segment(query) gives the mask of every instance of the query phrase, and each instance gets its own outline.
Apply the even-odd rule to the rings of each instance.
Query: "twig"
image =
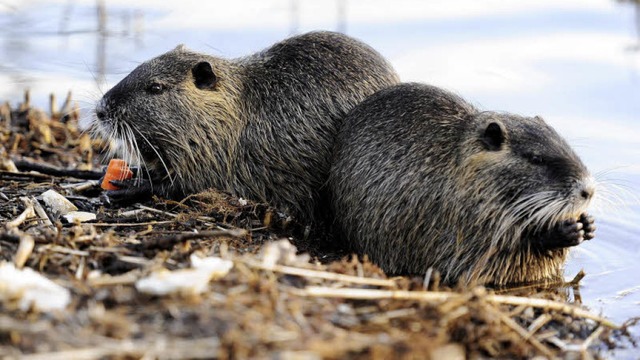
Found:
[[[0,179],[5,180],[28,180],[32,179],[47,180],[51,180],[52,176],[36,173],[30,173],[22,172],[18,173],[7,171],[0,171]]]
[[[167,212],[153,208],[138,204],[137,207],[146,211],[151,212],[162,214],[174,218],[178,216],[177,214]]]
[[[271,266],[266,266],[257,261],[241,259],[235,259],[234,262],[240,262],[245,264],[250,267],[258,269],[272,271],[289,275],[314,278],[318,278],[326,280],[339,281],[356,284],[389,287],[396,287],[396,282],[392,280],[361,277],[346,275],[330,272],[293,267],[275,264]]]
[[[135,283],[138,279],[140,274],[140,270],[133,270],[126,273],[120,275],[112,276],[107,275],[98,277],[92,278],[87,279],[87,283],[91,286],[96,286],[94,287],[102,286],[106,286],[127,285]]]
[[[144,248],[149,249],[171,249],[175,244],[194,239],[198,239],[210,237],[228,236],[235,237],[244,237],[249,233],[243,229],[219,230],[202,231],[195,233],[190,232],[171,235],[147,240],[139,245]]]
[[[56,245],[45,245],[38,248],[37,251],[40,252],[48,251],[66,254],[81,256],[88,256],[91,254],[87,251],[84,251],[71,249]]]
[[[136,204],[138,208],[146,211],[160,214],[175,218],[178,217],[178,214],[168,212],[149,207],[140,204]],[[198,215],[197,220],[202,222],[206,224],[211,224],[216,222],[217,221],[213,218],[205,216],[199,216]]]
[[[560,349],[564,352],[568,351],[569,349],[567,344],[556,336],[554,336],[547,338],[546,341],[554,345]]]
[[[600,336],[604,330],[605,329],[601,326],[600,326],[593,331],[582,344],[580,349],[584,352],[586,352],[594,340],[600,337]]]
[[[619,329],[620,326],[603,317],[594,314],[586,310],[566,303],[543,299],[519,297],[515,296],[489,294],[486,298],[487,301],[500,304],[517,305],[525,305],[538,308],[542,308],[556,310],[568,315],[572,315],[583,318],[592,320],[612,329]]]
[[[97,180],[88,180],[83,182],[77,183],[63,184],[60,186],[64,189],[69,189],[74,191],[79,192],[95,187],[99,185],[99,181]]]
[[[103,247],[91,246],[87,249],[90,251],[106,253],[121,254],[129,251],[128,249],[120,247]]]
[[[384,324],[389,323],[390,320],[398,318],[403,318],[414,317],[417,313],[417,309],[413,308],[407,308],[403,309],[398,309],[384,312],[380,313],[374,313],[367,321],[371,323]]]
[[[586,273],[581,269],[575,276],[572,280],[566,283],[565,285],[576,286],[574,285],[579,285],[579,282],[585,277]]]
[[[14,160],[16,167],[21,171],[36,171],[43,174],[60,177],[72,177],[80,179],[84,179],[95,180],[99,179],[103,176],[103,172],[98,171],[68,169],[59,168],[49,165],[41,164],[22,159]]]
[[[113,222],[91,223],[81,223],[80,225],[86,226],[105,227],[130,227],[141,226],[156,225],[167,224],[175,222],[175,220],[169,220],[165,221],[153,221],[137,223],[121,223]]]
[[[353,299],[396,299],[439,302],[451,300],[462,295],[456,293],[438,292],[412,291],[367,289],[347,288],[334,289],[326,287],[309,286],[301,290],[297,289],[291,291],[301,296],[320,297],[346,298]],[[489,294],[484,297],[484,300],[495,304],[516,305],[525,305],[538,308],[542,308],[560,311],[565,314],[592,320],[612,329],[619,329],[620,327],[606,318],[593,314],[588,311],[569,304],[550,300]]]
[[[25,210],[13,220],[7,222],[6,224],[6,228],[9,229],[16,228],[22,224],[28,219],[32,217],[35,217],[35,213],[34,208],[31,204],[30,206],[26,206]]]
[[[113,357],[118,358],[137,357],[146,358],[215,358],[219,356],[220,341],[218,337],[209,337],[205,338],[182,340],[160,339],[133,341],[128,340],[118,341],[104,341],[98,346],[38,354],[26,355],[20,357],[24,360],[63,360],[70,359],[81,360],[86,359],[109,358]]]
[[[527,341],[539,351],[544,354],[548,358],[553,358],[554,356],[553,352],[552,352],[538,340],[534,336],[529,336],[528,332],[519,325],[512,319],[496,309],[491,306],[486,306],[485,310],[489,309],[496,316],[506,325]]]
[[[552,316],[548,314],[545,313],[541,315],[532,322],[528,328],[527,328],[529,336],[533,336],[538,330],[552,319]]]
[[[20,240],[18,248],[14,259],[14,263],[16,268],[21,269],[24,265],[33,251],[35,244],[33,237],[25,233],[20,233]]]
[[[51,323],[45,320],[23,321],[19,320],[14,316],[2,314],[0,317],[0,331],[6,333],[11,331],[15,331],[20,333],[24,335],[34,335],[43,332],[50,331],[52,327]]]
[[[35,198],[31,197],[27,200],[29,200],[30,205],[32,205],[35,211],[39,218],[43,221],[44,225],[55,230],[57,233],[57,228],[54,226],[47,213],[42,206]]]
[[[142,257],[129,256],[121,255],[122,256],[118,256],[118,260],[122,262],[130,263],[131,264],[145,266],[149,265],[153,263],[153,261]]]
[[[145,209],[134,209],[136,210],[132,210],[119,213],[119,216],[122,218],[134,218],[141,214],[145,212]]]
[[[395,299],[438,302],[447,301],[460,295],[456,293],[440,292],[427,292],[417,291],[395,290],[364,289],[356,288],[333,288],[317,286],[308,286],[303,289],[290,289],[294,293],[301,296],[318,297],[344,298],[353,299],[367,300],[384,299]]]

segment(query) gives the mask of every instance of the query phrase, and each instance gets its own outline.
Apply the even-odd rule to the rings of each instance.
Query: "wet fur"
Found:
[[[581,191],[587,189],[593,193],[590,175],[578,157],[558,134],[541,119],[491,112],[481,112],[455,95],[434,87],[416,84],[402,84],[381,91],[364,101],[348,115],[338,137],[329,183],[336,236],[349,244],[354,251],[367,255],[390,274],[423,274],[431,267],[440,272],[447,283],[489,283],[499,285],[560,278],[568,251],[561,243],[553,249],[542,246],[536,234],[553,234],[552,229],[563,220],[576,219],[585,211],[590,199],[581,198]],[[492,149],[484,137],[490,123],[497,124],[505,136],[500,148]],[[533,155],[546,159],[542,164],[533,163]]]
[[[153,192],[167,196],[179,197],[213,187],[244,197],[273,204],[304,222],[312,222],[322,210],[318,189],[326,182],[332,146],[343,116],[358,103],[378,90],[399,82],[396,73],[381,55],[367,45],[344,35],[328,32],[313,32],[282,41],[259,53],[240,59],[228,60],[189,51],[181,47],[142,64],[104,95],[98,107],[102,119],[95,122],[93,128],[100,135],[117,141],[116,151],[133,163],[142,165],[152,182]],[[213,89],[199,89],[194,82],[193,67],[204,60],[210,64],[218,80]],[[167,87],[162,94],[149,94],[148,86],[155,82]]]

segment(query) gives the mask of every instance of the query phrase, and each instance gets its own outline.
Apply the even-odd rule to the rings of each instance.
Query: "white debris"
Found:
[[[70,293],[67,289],[57,284],[29,268],[18,269],[11,263],[3,261],[0,265],[0,298],[3,302],[10,301],[17,301],[19,308],[23,311],[29,310],[32,306],[36,309],[42,311],[50,311],[64,309],[69,303],[71,298]]]
[[[82,222],[96,220],[96,214],[88,212],[78,211],[72,211],[63,216],[69,223],[73,223],[77,221]]]
[[[209,281],[220,278],[226,275],[233,266],[233,262],[217,257],[211,257],[201,258],[193,253],[190,257],[192,268],[170,271],[166,269],[161,269],[154,272],[150,275],[137,281],[135,285],[137,290],[144,293],[155,295],[165,295],[173,293],[188,294],[199,294],[206,290]]]
[[[249,203],[248,202],[246,199],[240,198],[239,197],[238,201],[241,206],[245,206]]]
[[[79,210],[76,206],[63,196],[53,190],[48,190],[42,194],[42,199],[49,208],[52,213],[59,215],[64,215],[70,212]]]
[[[297,255],[297,248],[287,239],[284,239],[266,244],[261,252],[262,264],[265,268],[269,269],[273,268],[275,264],[290,265],[305,264],[309,262],[309,255],[305,254]]]

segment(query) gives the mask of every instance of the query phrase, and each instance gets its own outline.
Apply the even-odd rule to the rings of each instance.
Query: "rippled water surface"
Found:
[[[56,91],[61,97],[70,89],[83,108],[89,109],[102,93],[141,62],[183,43],[193,49],[227,57],[236,57],[259,50],[293,33],[316,29],[342,30],[369,43],[389,58],[404,80],[427,82],[453,90],[483,109],[508,111],[525,115],[541,115],[567,138],[602,184],[604,199],[593,207],[598,223],[597,238],[575,249],[567,267],[567,277],[571,277],[582,268],[587,272],[581,292],[584,302],[620,323],[640,313],[640,50],[635,14],[638,10],[631,5],[612,1],[577,1],[526,0],[515,2],[493,1],[356,1],[237,0],[233,2],[165,1],[105,1],[107,20],[103,37],[97,32],[96,1],[0,1],[0,100],[19,101],[23,90],[30,87],[35,102],[44,107],[49,92]]]

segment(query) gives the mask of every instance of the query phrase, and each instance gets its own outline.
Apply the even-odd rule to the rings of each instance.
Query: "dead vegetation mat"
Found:
[[[0,303],[0,356],[7,358],[48,359],[139,358],[433,358],[583,358],[607,357],[607,349],[620,346],[621,338],[629,339],[626,327],[616,325],[576,303],[574,290],[542,291],[534,287],[506,292],[479,287],[449,290],[438,285],[437,277],[418,278],[390,278],[368,261],[348,256],[327,263],[318,252],[312,257],[297,252],[290,244],[305,244],[305,230],[273,208],[212,191],[196,194],[180,202],[155,198],[145,203],[124,206],[110,203],[99,188],[97,180],[102,173],[97,154],[104,152],[105,144],[78,131],[79,111],[72,106],[69,96],[59,112],[54,98],[48,112],[30,108],[28,93],[20,106],[0,105],[0,167],[0,260],[33,270],[69,290],[72,301],[62,310],[48,311],[20,308],[16,299],[6,298]],[[137,281],[155,272],[191,268],[191,254],[220,257],[233,262],[233,267],[224,277],[209,282],[203,292],[183,291],[160,296],[137,290]],[[42,204],[41,193],[51,189],[63,195],[81,210],[96,214],[96,221],[68,223]]]

